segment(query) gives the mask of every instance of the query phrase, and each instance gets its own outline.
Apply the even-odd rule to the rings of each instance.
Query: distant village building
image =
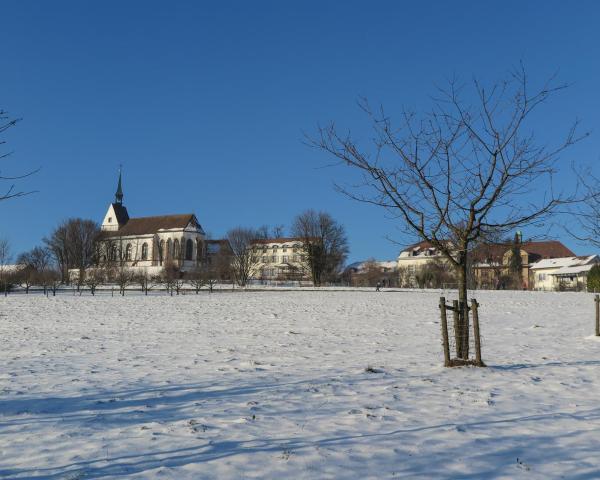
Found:
[[[360,262],[356,262],[347,266],[343,274],[343,279],[348,285],[358,287],[373,287],[378,284],[382,287],[399,287],[399,280],[396,261],[387,261],[367,260]]]
[[[519,232],[514,242],[486,243],[478,245],[470,254],[469,281],[473,288],[496,289],[503,288],[536,289],[534,267],[544,260],[566,258],[577,258],[574,253],[559,241],[554,240],[544,241],[522,241]],[[397,261],[399,282],[401,286],[418,287],[425,271],[428,270],[431,275],[444,277],[439,286],[452,286],[453,268],[442,253],[429,242],[422,241],[408,247],[400,253]],[[569,278],[575,274],[569,271],[563,271],[563,285],[570,285],[572,281],[582,282],[583,272],[579,273],[579,278]],[[512,260],[513,254],[517,250],[520,258],[517,262]],[[549,280],[544,284],[544,288],[549,288]],[[518,273],[512,270],[518,266]],[[576,267],[583,270],[583,264]],[[592,265],[584,265],[589,270]],[[447,242],[451,252],[451,243]]]
[[[258,259],[258,262],[253,276],[253,280],[266,281],[311,281],[311,272],[303,249],[304,244],[302,239],[291,237],[278,237],[280,238],[262,239],[255,240],[252,245],[254,252]]]
[[[169,263],[174,265],[182,271],[190,270],[200,264],[206,255],[206,235],[196,217],[193,213],[147,217],[131,218],[123,202],[122,178],[120,173],[114,202],[110,204],[101,225],[101,234],[99,242],[99,262],[103,265],[112,265],[159,270]]]
[[[532,266],[542,260],[576,256],[573,252],[560,242],[555,240],[543,241],[529,241],[521,242],[519,237],[516,245],[510,242],[479,245],[472,254],[472,270],[477,288],[485,288],[489,289],[506,288],[507,278],[517,272],[511,272],[511,259],[515,248],[519,251],[520,259],[520,289],[533,289],[533,279]]]
[[[438,266],[442,269],[449,269],[450,267],[447,259],[437,248],[427,241],[422,241],[409,246],[401,252],[397,260],[397,268],[400,286],[415,288],[419,286],[418,276],[425,269],[434,266]],[[451,247],[449,240],[444,243]]]
[[[531,267],[533,284],[532,289],[537,290],[555,291],[558,290],[568,290],[583,291],[587,290],[587,276],[592,267],[600,262],[598,255],[569,257],[540,260]]]

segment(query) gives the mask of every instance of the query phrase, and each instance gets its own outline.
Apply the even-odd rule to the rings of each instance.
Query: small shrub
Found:
[[[587,277],[587,290],[590,292],[600,292],[600,265],[594,265],[590,270]]]

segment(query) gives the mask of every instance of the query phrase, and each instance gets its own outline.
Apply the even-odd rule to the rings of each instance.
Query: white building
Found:
[[[254,280],[269,281],[277,280],[280,281],[305,281],[310,280],[310,271],[303,248],[303,240],[299,238],[280,237],[280,238],[265,239],[255,240],[252,245],[255,254],[258,258],[258,263],[256,267],[255,272],[252,276]]]
[[[428,241],[422,241],[408,247],[401,252],[397,260],[397,266],[399,274],[402,278],[401,283],[408,286],[417,287],[416,275],[425,267],[435,263],[445,264],[449,261],[441,252]]]
[[[587,275],[590,269],[596,264],[600,263],[600,259],[597,254],[588,256],[578,256],[548,259],[544,259],[537,262],[530,267],[532,273],[533,285],[533,290],[544,290],[548,291],[563,290],[586,290],[587,282]]]
[[[103,220],[101,228],[99,259],[101,264],[111,264],[133,268],[144,268],[157,271],[171,263],[183,271],[190,270],[201,262],[205,255],[205,234],[195,215],[191,213],[148,217],[130,218],[127,210],[123,203],[123,196],[121,174],[119,174],[118,187],[115,196],[115,202],[110,204]]]

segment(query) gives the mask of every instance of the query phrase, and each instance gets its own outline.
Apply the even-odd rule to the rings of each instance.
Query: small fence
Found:
[[[481,349],[481,341],[478,310],[479,305],[475,299],[471,299],[471,305],[461,303],[457,300],[454,300],[451,305],[446,303],[445,297],[441,297],[439,306],[441,318],[442,341],[444,352],[444,366],[449,367],[469,365],[484,367],[485,365],[482,360]],[[452,312],[451,320],[449,326],[448,311]]]

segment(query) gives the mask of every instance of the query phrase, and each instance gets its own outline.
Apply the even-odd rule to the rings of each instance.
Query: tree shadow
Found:
[[[245,440],[202,441],[201,445],[172,449],[151,451],[138,454],[130,454],[80,461],[54,467],[0,470],[0,477],[5,478],[58,479],[70,474],[74,478],[98,478],[138,474],[158,468],[174,468],[214,461],[238,455],[253,455],[263,453],[280,453],[284,450],[298,452],[308,449],[360,449],[361,444],[375,449],[382,454],[392,457],[399,455],[391,445],[401,445],[414,434],[428,432],[428,436],[439,436],[441,440],[447,440],[448,432],[465,432],[480,433],[488,431],[490,427],[517,424],[520,430],[528,426],[544,429],[536,424],[544,421],[575,420],[587,423],[600,419],[600,407],[585,411],[577,412],[559,412],[461,423],[449,422],[368,434],[340,435],[323,438],[298,437],[268,438]],[[565,429],[560,435],[552,435],[528,433],[524,435],[509,434],[479,436],[473,434],[468,442],[455,445],[450,441],[444,442],[444,448],[433,457],[429,454],[413,457],[410,462],[399,462],[394,474],[409,478],[466,479],[492,478],[509,476],[516,477],[540,466],[550,464],[558,458],[565,462],[564,442],[569,442],[581,432]],[[448,463],[469,453],[469,462],[478,466],[474,473],[458,472],[448,468]],[[589,480],[599,478],[600,469],[592,465],[585,471],[575,470],[567,477],[578,480]],[[599,447],[579,441],[571,454],[584,452],[593,457]],[[357,478],[350,473],[346,475],[342,473],[335,478]]]
[[[536,364],[532,363],[523,363],[503,365],[488,365],[488,368],[492,370],[504,371],[508,371],[526,369],[530,369],[550,367],[560,367],[583,366],[600,366],[600,361],[592,360],[588,361],[584,361],[562,362],[556,361]]]

